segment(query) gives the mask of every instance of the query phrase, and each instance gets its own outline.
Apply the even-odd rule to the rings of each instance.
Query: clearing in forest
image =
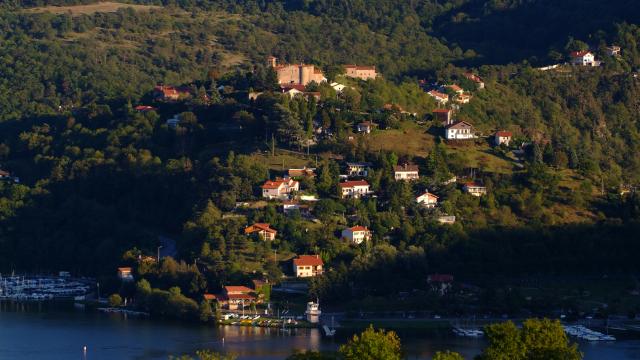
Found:
[[[161,8],[160,6],[142,5],[128,4],[109,1],[107,2],[100,2],[93,4],[66,6],[48,6],[33,8],[26,11],[30,13],[43,13],[48,12],[54,14],[62,14],[67,13],[73,16],[77,16],[85,14],[91,14],[99,12],[115,12],[122,8],[132,8],[139,11],[144,10],[149,10],[157,8]]]

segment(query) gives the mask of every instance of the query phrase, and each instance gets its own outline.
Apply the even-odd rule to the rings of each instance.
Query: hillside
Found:
[[[331,271],[310,281],[311,294],[329,302],[391,297],[416,290],[430,292],[425,279],[431,273],[448,273],[490,285],[498,277],[623,274],[638,271],[636,234],[640,217],[640,118],[640,81],[638,77],[640,28],[626,1],[590,2],[575,7],[548,1],[253,1],[130,1],[136,9],[116,3],[64,0],[37,0],[2,4],[0,11],[0,195],[0,271],[53,272],[62,269],[106,279],[126,296],[178,287],[187,298],[198,299],[231,283],[246,285],[257,278],[278,282],[292,275],[291,258],[305,254],[318,255]],[[117,266],[130,266],[142,282],[122,290],[112,283]],[[353,226],[371,231],[363,243],[347,242],[342,231]],[[159,265],[153,259],[163,237],[176,247]],[[265,224],[278,234],[272,241],[252,233],[251,224]],[[565,65],[587,51],[598,60],[597,66]],[[566,19],[602,13],[589,26]],[[433,113],[437,107],[450,118],[448,125]],[[450,139],[444,125],[462,128]],[[619,55],[606,48],[613,44],[621,47]],[[268,55],[277,57],[277,64],[267,65]],[[280,180],[292,170],[296,180]],[[431,204],[417,201],[428,192]],[[496,140],[496,132],[504,133],[508,141]],[[347,68],[367,72],[349,76]],[[557,14],[547,23],[535,20]],[[535,68],[553,63],[553,69]]]

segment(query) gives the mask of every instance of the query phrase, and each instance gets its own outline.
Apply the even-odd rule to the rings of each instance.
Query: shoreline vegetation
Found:
[[[248,326],[309,327],[300,317],[308,306],[321,306],[325,325],[334,310],[341,327],[356,328],[373,324],[388,329],[438,331],[466,322],[485,327],[490,344],[511,338],[516,360],[540,357],[539,350],[566,360],[580,358],[558,330],[559,322],[524,320],[544,317],[596,326],[633,328],[640,317],[640,242],[634,240],[640,231],[640,46],[640,15],[628,10],[628,0],[501,1],[483,0],[438,1],[210,0],[131,0],[125,3],[84,0],[13,0],[0,3],[0,247],[0,272],[51,272],[93,276],[96,284],[65,289],[55,280],[25,282],[25,278],[2,279],[2,298],[94,297],[87,307],[194,323]],[[402,352],[396,334],[368,329],[341,352],[343,359],[355,358],[362,339],[381,339],[395,354],[383,353],[392,360]],[[523,326],[486,324],[507,319],[520,319]],[[538,339],[551,333],[559,339],[540,346]],[[480,360],[499,356],[491,344]],[[574,327],[583,336],[597,336]],[[245,315],[231,320],[229,312]]]

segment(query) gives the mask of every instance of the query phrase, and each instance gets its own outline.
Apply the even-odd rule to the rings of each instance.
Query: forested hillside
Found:
[[[640,218],[640,199],[635,191],[640,181],[640,83],[639,14],[633,1],[459,0],[375,1],[213,1],[169,0],[127,1],[146,7],[54,14],[45,6],[95,3],[78,0],[3,1],[0,13],[0,167],[18,179],[0,181],[0,271],[53,271],[61,269],[92,275],[113,274],[117,265],[135,265],[137,255],[155,255],[161,235],[175,240],[177,263],[135,270],[161,289],[177,285],[191,298],[233,281],[240,283],[259,273],[277,282],[295,254],[319,254],[334,271],[313,281],[313,292],[331,301],[342,297],[356,283],[361,294],[380,296],[420,287],[427,273],[446,271],[470,277],[508,272],[515,275],[638,270],[634,237]],[[458,84],[473,97],[455,113],[457,118],[472,123],[480,138],[461,146],[441,140],[442,126],[432,115],[437,103],[425,92],[437,84]],[[301,180],[302,193],[319,197],[311,215],[283,215],[280,202],[262,200],[261,185],[292,167],[316,167],[316,178]],[[329,79],[347,85],[341,94],[326,83],[307,86],[320,100],[283,96],[265,59],[272,54],[283,62],[315,64]],[[337,187],[347,161],[370,162],[373,169],[366,177],[376,196],[363,199],[342,199]],[[569,51],[588,49],[604,62],[600,67],[560,66],[548,72],[535,67],[567,62]],[[373,230],[373,240],[365,246],[350,246],[341,239],[341,229],[359,224]],[[374,65],[382,77],[365,82],[340,76],[344,64]],[[278,230],[278,240],[270,243],[244,235],[243,228],[254,223],[268,223]],[[160,101],[152,94],[157,84],[183,86],[192,95],[178,101]],[[421,178],[413,183],[394,181],[394,167],[405,162],[419,166]],[[488,196],[473,197],[448,178],[484,183]],[[436,193],[440,202],[436,210],[418,207],[414,197],[427,190]],[[490,146],[490,137],[499,129],[514,133],[511,147]],[[354,126],[368,119],[380,126],[369,136],[355,133]],[[470,71],[482,78],[486,88],[481,90],[464,75]],[[621,56],[607,56],[606,45],[620,45]],[[443,225],[437,220],[443,215],[457,216],[455,224]],[[136,109],[141,105],[154,107],[149,111]]]

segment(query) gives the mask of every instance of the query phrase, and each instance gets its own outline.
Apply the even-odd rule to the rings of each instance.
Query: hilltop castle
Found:
[[[328,80],[324,76],[321,70],[313,65],[301,64],[278,64],[276,57],[271,56],[267,58],[268,65],[275,69],[278,77],[278,83],[282,85],[287,85],[291,84],[298,85],[303,85],[305,86],[314,81],[318,83]]]

